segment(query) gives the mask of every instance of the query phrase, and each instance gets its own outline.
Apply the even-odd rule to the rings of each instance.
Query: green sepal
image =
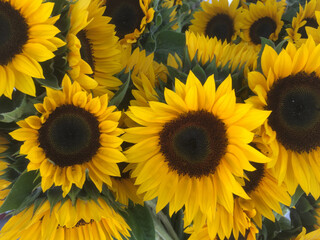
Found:
[[[3,204],[0,208],[0,213],[5,213],[3,212],[19,209],[27,197],[31,195],[34,189],[38,186],[40,182],[40,178],[38,178],[38,171],[29,171],[31,172],[26,172],[19,176],[15,183],[13,185],[11,190],[5,200]]]
[[[206,82],[207,78],[206,74],[202,67],[201,68],[199,64],[195,64],[197,65],[193,67],[192,70],[192,71],[195,75],[200,81],[203,85]]]
[[[293,196],[292,194],[290,207],[292,207],[296,205],[299,200],[304,194],[304,192],[300,186],[299,184],[294,194]]]
[[[140,205],[134,205],[131,203],[126,210],[127,214],[124,214],[124,217],[126,220],[131,229],[131,235],[130,240],[146,240],[155,239],[155,230],[150,210],[145,206],[146,207],[144,207]]]
[[[176,78],[180,80],[181,82],[185,83],[188,75],[180,70],[170,66],[167,66],[168,72],[169,72],[169,76],[174,84],[175,78]]]
[[[128,97],[130,91],[128,90],[131,88],[129,88],[131,81],[131,74],[130,72],[126,74],[125,74],[123,78],[125,78],[125,80],[119,79],[123,81],[123,83],[119,89],[116,93],[111,99],[109,102],[109,106],[110,106],[114,105],[118,107],[118,109],[122,109],[122,107],[120,107],[124,104],[122,104],[126,97]]]
[[[78,199],[78,194],[80,193],[81,189],[77,187],[73,184],[71,188],[71,189],[67,195],[71,200],[72,202],[73,207],[76,203],[77,197]]]
[[[38,209],[47,201],[47,198],[43,196],[38,198],[34,201],[34,206],[33,213],[34,215],[37,210]]]
[[[49,202],[51,211],[52,211],[53,207],[59,202],[63,199],[63,192],[61,188],[62,187],[52,187],[46,191],[47,198]]]

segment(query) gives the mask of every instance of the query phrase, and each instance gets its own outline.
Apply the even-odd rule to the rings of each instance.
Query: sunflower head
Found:
[[[248,156],[252,156],[255,161],[264,162],[269,159],[247,144],[253,139],[252,130],[258,127],[270,113],[265,111],[251,112],[251,105],[236,103],[235,94],[231,86],[231,76],[224,80],[216,91],[214,76],[209,77],[203,86],[191,71],[185,85],[176,78],[175,87],[175,92],[166,88],[164,94],[165,102],[150,101],[148,107],[136,106],[129,107],[128,116],[141,126],[126,129],[126,133],[122,138],[127,141],[135,144],[125,151],[129,162],[132,166],[132,177],[137,178],[135,183],[139,185],[138,193],[146,192],[144,200],[150,200],[158,196],[157,212],[169,203],[170,214],[181,209],[185,204],[185,220],[191,222],[199,210],[205,214],[214,210],[217,202],[221,202],[229,212],[233,212],[233,194],[248,198],[239,183],[235,180],[234,176],[243,176],[243,169],[251,166],[248,161]],[[252,114],[256,114],[253,121]],[[222,194],[217,194],[218,190]]]
[[[36,211],[34,205],[31,206],[24,211],[12,217],[5,225],[2,229],[0,236],[3,239],[19,239],[23,240],[34,239],[57,239],[64,240],[71,239],[67,236],[76,236],[80,239],[88,239],[92,237],[92,239],[128,239],[130,228],[120,214],[116,212],[105,202],[103,198],[98,198],[97,201],[89,200],[86,201],[78,199],[73,206],[71,200],[66,200],[64,203],[60,202],[56,204],[52,209],[50,206],[49,201],[45,201]]]
[[[275,41],[278,39],[278,36],[284,23],[280,20],[285,9],[285,5],[282,1],[268,0],[264,2],[259,1],[255,4],[250,4],[248,9],[244,8],[242,12],[242,18],[241,27],[242,31],[241,36],[242,40],[251,44],[255,45],[260,46],[262,37]]]
[[[239,1],[232,1],[230,5],[229,5],[227,0],[214,0],[210,3],[205,1],[201,2],[201,6],[202,10],[197,11],[194,15],[194,19],[190,22],[193,24],[189,27],[189,30],[196,33],[203,34],[211,38],[215,37],[220,40],[230,42],[236,39],[240,31],[239,24],[241,9],[238,8]]]
[[[320,180],[318,176],[319,167],[317,163],[319,154],[320,140],[319,130],[320,128],[320,116],[319,112],[320,100],[320,63],[317,59],[320,49],[320,45],[316,45],[311,38],[298,49],[291,43],[278,54],[275,50],[267,45],[263,51],[261,60],[262,72],[250,72],[248,78],[249,87],[257,96],[250,97],[247,101],[253,103],[256,108],[270,109],[271,113],[261,129],[260,135],[265,143],[270,145],[273,156],[273,160],[272,165],[279,181],[285,181],[292,195],[299,183],[303,190],[307,193],[311,192],[316,198],[320,194],[319,190],[316,186]]]
[[[305,3],[304,7],[303,8],[300,4],[299,11],[296,16],[292,19],[292,24],[291,28],[287,28],[286,30],[288,34],[288,39],[298,46],[305,42],[308,37],[308,35],[306,29],[309,27],[314,28],[318,28],[319,24],[316,17],[316,11],[320,11],[320,5],[319,1],[313,0],[310,1]]]
[[[82,187],[86,178],[87,169],[89,177],[94,183],[101,192],[103,183],[111,185],[110,176],[120,176],[119,168],[116,163],[126,160],[120,151],[121,139],[117,137],[123,132],[117,127],[121,112],[114,112],[115,106],[108,107],[108,96],[104,95],[100,97],[94,97],[81,89],[80,85],[76,82],[72,83],[66,75],[62,83],[63,91],[47,89],[47,95],[44,99],[43,103],[36,104],[35,106],[41,116],[31,116],[17,123],[21,128],[9,133],[14,139],[24,142],[20,149],[20,154],[25,154],[30,161],[27,166],[28,171],[35,170],[40,170],[42,191],[45,191],[53,185],[62,186],[64,197],[70,190],[73,183],[80,188]]]
[[[137,40],[145,30],[147,23],[149,23],[153,20],[154,14],[154,9],[150,7],[151,0],[105,0],[106,9],[103,15],[111,17],[111,23],[115,25],[116,35],[121,39],[121,43],[133,43],[137,41]]]
[[[39,62],[43,62],[53,58],[55,56],[53,52],[65,44],[61,39],[55,36],[61,31],[53,24],[58,20],[59,16],[50,17],[55,3],[49,2],[44,3],[40,0],[35,0],[30,8],[30,1],[5,1],[0,1],[0,27],[1,31],[0,44],[0,74],[1,78],[0,89],[0,96],[3,94],[11,99],[12,93],[14,88],[31,96],[35,96],[35,86],[32,78],[44,79],[44,75],[43,70]]]

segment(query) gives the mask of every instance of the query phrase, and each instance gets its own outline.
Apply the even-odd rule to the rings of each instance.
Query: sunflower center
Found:
[[[215,172],[216,168],[219,164],[221,159],[226,152],[228,142],[224,123],[212,114],[202,110],[200,111],[193,111],[180,115],[178,118],[166,123],[160,133],[160,138],[159,143],[161,152],[164,156],[166,161],[171,169],[182,175],[188,175],[191,177],[200,177],[208,175]]]
[[[6,65],[11,62],[15,55],[22,53],[23,46],[29,40],[28,33],[28,26],[25,19],[21,14],[19,10],[14,9],[9,2],[0,1],[0,61],[0,65]]]
[[[261,44],[261,40],[260,37],[263,37],[268,39],[270,35],[274,32],[275,32],[277,26],[276,25],[275,21],[269,17],[263,17],[254,22],[250,28],[249,33],[250,38],[253,43],[259,45],[257,44]]]
[[[297,152],[309,152],[320,146],[320,78],[313,74],[300,73],[278,80],[272,87],[268,93],[267,97],[268,109],[273,111],[269,117],[269,124],[276,133],[277,135],[277,140],[287,149]]]
[[[227,40],[227,42],[231,42],[232,37],[235,31],[234,28],[234,24],[232,19],[229,15],[225,14],[217,14],[209,21],[206,27],[205,32],[206,35],[212,38],[215,37],[220,40],[224,41]]]
[[[112,18],[111,23],[115,25],[116,34],[121,40],[127,34],[133,33],[135,29],[140,29],[140,24],[144,16],[145,16],[140,6],[139,0],[108,0],[106,4],[106,9],[104,15]]]
[[[316,20],[317,19],[311,18],[307,18],[303,20],[307,21],[306,22],[306,23],[303,27],[299,28],[298,33],[302,34],[301,35],[301,38],[308,38],[305,27],[307,27],[318,28],[319,25],[318,24]]]
[[[99,139],[100,133],[98,120],[90,113],[81,108],[71,105],[64,105],[57,108],[51,113],[49,117],[39,130],[39,137],[40,147],[45,150],[46,157],[60,167],[71,166],[77,164],[81,164],[90,161],[97,151],[100,146]]]
[[[95,68],[95,63],[94,59],[92,43],[90,41],[87,37],[87,32],[86,30],[82,30],[78,32],[77,37],[79,40],[81,44],[80,52],[81,56],[81,58],[89,64],[93,72],[94,72]]]
[[[264,164],[259,163],[251,162],[251,165],[256,168],[256,170],[251,172],[249,171],[245,171],[247,178],[248,176],[248,181],[246,178],[245,181],[245,186],[243,187],[244,191],[248,194],[253,191],[256,190],[259,185],[265,174],[265,171]]]

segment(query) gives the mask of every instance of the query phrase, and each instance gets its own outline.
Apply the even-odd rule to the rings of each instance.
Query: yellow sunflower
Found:
[[[137,190],[138,188],[134,183],[134,179],[130,177],[130,174],[124,166],[128,165],[125,163],[120,163],[121,177],[111,177],[112,185],[111,190],[115,196],[115,200],[120,203],[126,206],[128,206],[129,200],[130,200],[134,203],[136,203],[142,205],[144,204],[143,198],[143,194],[137,194]]]
[[[303,226],[302,232],[296,237],[291,239],[292,240],[316,240],[320,239],[320,229],[315,230],[306,234],[306,230]]]
[[[4,94],[6,97],[11,98],[14,87],[22,92],[35,97],[35,86],[32,78],[44,78],[42,67],[39,63],[51,59],[55,56],[53,52],[65,44],[61,39],[54,36],[61,31],[53,24],[58,20],[59,16],[50,17],[54,6],[54,2],[49,2],[45,3],[41,0],[4,0],[0,2],[1,35],[0,40],[0,96]]]
[[[116,34],[120,39],[122,44],[127,43],[131,44],[137,41],[137,40],[145,30],[147,24],[153,20],[154,14],[154,9],[150,7],[151,0],[104,0],[106,8],[104,15],[108,16],[112,18],[111,23],[115,25]]]
[[[170,22],[174,21],[176,19],[177,11],[177,7],[178,5],[182,5],[182,0],[164,0],[163,4],[162,2],[162,7],[170,9],[170,8],[174,8],[171,13],[170,16]],[[176,23],[171,27],[173,30],[177,30],[179,27],[178,23]]]
[[[253,103],[256,109],[265,109],[273,111],[260,129],[260,134],[264,143],[270,145],[273,160],[270,164],[274,171],[276,177],[280,184],[284,180],[287,185],[290,194],[294,193],[298,183],[306,193],[310,193],[317,199],[320,195],[320,179],[319,175],[320,167],[319,157],[320,151],[320,117],[319,113],[320,95],[320,62],[318,58],[320,51],[320,45],[316,45],[311,38],[298,49],[291,43],[278,54],[270,46],[266,46],[262,54],[261,62],[262,72],[250,72],[248,78],[248,83],[250,88],[256,95],[249,98],[247,102]]]
[[[86,178],[86,172],[88,169],[88,175],[101,192],[103,182],[110,186],[112,185],[110,176],[121,176],[117,163],[126,160],[120,150],[120,146],[123,141],[118,137],[123,131],[117,127],[121,112],[115,111],[116,107],[112,106],[108,107],[108,95],[92,98],[92,95],[83,91],[77,82],[71,83],[69,78],[66,75],[62,82],[63,90],[59,91],[47,88],[47,97],[45,97],[43,103],[34,104],[41,116],[31,116],[17,123],[21,128],[9,133],[13,138],[19,141],[25,141],[20,150],[20,154],[25,154],[30,161],[27,167],[28,171],[35,170],[40,170],[40,176],[42,177],[41,186],[43,191],[49,189],[53,184],[62,187],[64,197],[70,190],[73,183],[80,188],[82,187]]]
[[[284,1],[268,0],[264,2],[259,1],[255,4],[250,4],[248,9],[243,9],[242,13],[241,30],[242,30],[241,35],[242,40],[249,43],[260,47],[261,41],[260,36],[274,41],[278,40],[278,36],[284,23],[281,19],[285,9]]]
[[[202,34],[195,33],[186,31],[186,43],[188,50],[189,56],[191,61],[197,55],[197,60],[203,64],[203,65],[209,61],[210,62],[214,60],[216,61],[216,66],[222,68],[228,64],[233,72],[238,68],[241,69],[244,65],[244,72],[246,73],[251,70],[255,68],[258,55],[258,51],[251,45],[241,42],[238,44],[230,44],[221,41],[216,38],[209,38]]]
[[[51,209],[48,200],[34,213],[34,205],[17,215],[10,218],[10,219],[1,230],[0,237],[3,240],[10,240],[14,239],[27,240],[33,239],[42,240],[50,239],[51,240],[57,239],[58,240],[83,239],[87,240],[92,239],[105,239],[107,240],[129,238],[130,234],[129,232],[130,228],[120,214],[116,213],[103,199],[99,198],[96,202],[92,200],[85,201],[77,199],[75,206],[72,205],[71,200],[67,200],[63,203],[57,204]]]
[[[311,36],[314,40],[316,44],[320,44],[320,24],[319,26],[320,20],[320,11],[316,11],[315,13],[316,21],[318,25],[316,26],[310,27],[312,26],[305,26],[305,30],[307,34],[307,36]]]
[[[205,1],[201,2],[201,6],[202,10],[200,10],[194,13],[194,19],[190,21],[192,23],[189,28],[189,30],[196,33],[203,34],[211,38],[215,37],[220,40],[230,42],[236,39],[240,32],[241,12],[241,8],[238,8],[239,0],[232,1],[230,6],[228,0],[212,0],[211,3]]]
[[[72,4],[71,5],[69,13],[70,17],[70,29],[67,36],[68,49],[70,50],[67,57],[71,70],[67,71],[73,80],[78,82],[81,86],[87,90],[96,88],[98,86],[101,92],[111,94],[110,90],[118,89],[122,82],[112,75],[121,71],[121,66],[120,62],[121,58],[121,52],[118,45],[118,39],[115,35],[115,27],[110,22],[111,18],[102,15],[106,8],[102,6],[102,2],[98,0],[86,1],[88,0],[79,0]]]
[[[300,4],[299,11],[297,14],[297,16],[292,19],[292,27],[286,29],[288,36],[289,40],[290,40],[298,46],[300,46],[308,38],[306,30],[306,27],[309,27],[318,28],[319,25],[317,21],[315,13],[316,11],[320,11],[320,2],[316,0],[309,0],[311,1],[306,1],[306,3],[304,7],[303,8]]]
[[[175,85],[175,92],[168,89],[164,91],[165,103],[150,101],[148,107],[133,106],[129,107],[128,116],[141,126],[126,129],[122,139],[135,144],[125,151],[129,163],[134,164],[131,176],[136,178],[135,184],[139,185],[138,193],[146,192],[143,200],[150,200],[158,196],[156,211],[159,211],[170,202],[169,209],[171,215],[185,206],[186,211],[185,220],[191,222],[195,215],[199,210],[205,213],[214,211],[218,202],[224,206],[228,212],[233,212],[233,194],[248,198],[241,186],[235,179],[234,175],[243,176],[243,170],[252,168],[247,158],[254,159],[258,162],[268,162],[268,158],[252,147],[248,145],[252,140],[253,136],[252,130],[260,126],[270,113],[266,111],[251,110],[251,105],[243,104],[236,104],[234,91],[232,89],[230,76],[220,84],[216,92],[214,76],[209,77],[203,87],[199,81],[191,71],[188,76],[186,85],[176,78]]]
[[[0,206],[2,205],[10,190],[6,188],[12,183],[4,179],[1,179],[1,176],[3,172],[3,170],[7,168],[8,166],[9,165],[5,162],[1,160],[1,156],[0,159]],[[0,153],[1,153],[5,152],[8,148],[8,140],[4,136],[0,135]]]

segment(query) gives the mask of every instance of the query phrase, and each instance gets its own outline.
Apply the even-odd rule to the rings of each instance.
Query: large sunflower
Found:
[[[319,157],[320,137],[320,116],[319,112],[320,96],[320,62],[318,58],[320,51],[320,45],[316,45],[312,39],[308,39],[307,42],[298,49],[291,43],[278,54],[270,46],[266,46],[262,54],[261,62],[262,72],[250,72],[248,78],[249,87],[257,96],[250,97],[247,101],[253,103],[257,109],[264,109],[271,110],[272,112],[261,129],[260,134],[264,142],[270,146],[273,156],[273,160],[271,164],[280,183],[285,180],[289,190],[290,194],[294,193],[298,183],[306,193],[310,193],[317,199],[320,194],[320,179],[319,175],[320,167]]]
[[[68,72],[71,78],[76,81],[84,88],[88,90],[98,87],[100,91],[105,93],[118,88],[122,83],[120,80],[113,76],[115,73],[120,72],[121,68],[120,59],[121,61],[121,52],[118,45],[118,39],[115,35],[115,27],[110,22],[111,18],[103,16],[106,7],[102,7],[102,2],[98,0],[86,1],[88,0],[79,0],[70,6],[70,29],[67,36],[68,47],[70,51],[68,54],[68,61],[71,69]]]
[[[112,18],[111,23],[115,25],[116,31],[116,35],[121,39],[121,43],[133,43],[137,41],[137,40],[144,31],[146,27],[147,23],[149,23],[153,20],[154,14],[154,9],[150,7],[151,0],[104,0],[106,7],[104,15],[108,16]]]
[[[248,158],[253,159],[258,162],[265,162],[269,159],[249,145],[253,137],[252,130],[260,126],[270,113],[266,111],[252,111],[251,106],[246,104],[236,104],[234,91],[232,89],[230,75],[215,91],[215,81],[213,76],[209,77],[203,87],[199,81],[191,71],[188,76],[186,85],[176,79],[175,86],[175,92],[165,88],[164,95],[166,103],[150,101],[148,107],[130,106],[127,114],[131,119],[143,126],[128,128],[123,138],[127,141],[135,144],[125,152],[129,162],[135,164],[131,176],[137,178],[135,183],[139,185],[138,193],[146,192],[143,200],[150,200],[158,196],[156,211],[159,211],[170,202],[169,209],[171,214],[179,210],[185,205],[186,209],[185,219],[190,222],[199,210],[210,214],[215,208],[218,202],[224,206],[229,212],[233,212],[233,194],[248,198],[241,186],[235,179],[234,175],[243,175],[243,169],[253,168],[249,163]]]
[[[309,0],[311,1],[306,1],[305,5],[303,8],[300,4],[299,11],[297,14],[297,16],[292,19],[292,26],[291,28],[287,28],[286,30],[288,34],[288,38],[297,45],[299,46],[304,42],[305,42],[308,37],[306,30],[306,27],[310,27],[317,28],[319,25],[317,21],[315,13],[316,11],[320,11],[320,1],[314,0]]]
[[[35,170],[40,170],[40,176],[42,177],[41,186],[44,192],[53,185],[62,186],[64,197],[70,190],[73,183],[80,188],[82,187],[86,178],[86,174],[87,168],[89,177],[95,184],[97,188],[101,191],[103,182],[111,187],[111,181],[110,176],[120,176],[120,172],[116,163],[126,160],[124,156],[120,151],[120,147],[122,140],[118,137],[123,131],[117,127],[121,113],[115,110],[115,106],[108,107],[108,95],[94,98],[81,89],[80,85],[76,81],[72,84],[66,75],[62,83],[63,91],[54,90],[47,88],[47,95],[43,102],[35,105],[41,116],[31,116],[17,123],[21,128],[9,133],[14,139],[25,142],[20,149],[20,154],[26,154],[30,161],[27,167],[28,171]]]
[[[259,1],[255,4],[250,4],[248,9],[243,8],[242,15],[241,28],[242,32],[240,36],[241,36],[242,40],[251,44],[255,45],[260,46],[261,42],[260,36],[274,41],[278,40],[278,36],[284,23],[281,19],[285,9],[285,5],[283,1],[268,0],[264,2]]]
[[[220,40],[230,42],[236,39],[239,34],[240,29],[241,9],[237,7],[239,4],[239,0],[232,1],[229,6],[228,0],[212,0],[211,4],[210,2],[201,2],[201,6],[202,10],[200,10],[194,13],[194,19],[190,21],[192,24],[189,28],[190,31],[205,35],[211,38],[215,37]]]
[[[15,216],[10,219],[1,230],[0,237],[3,240],[14,240],[12,239],[28,240],[32,239],[43,240],[49,239],[52,240],[56,239],[60,240],[81,239],[89,240],[90,239],[105,239],[107,240],[128,238],[130,234],[129,232],[130,228],[120,214],[116,213],[103,199],[99,198],[96,202],[92,200],[85,201],[78,199],[75,205],[72,205],[71,200],[67,200],[63,203],[57,204],[51,209],[48,200],[39,208],[34,213],[34,205]]]
[[[39,63],[50,59],[55,56],[53,52],[65,44],[61,39],[54,36],[60,32],[53,24],[58,20],[58,16],[54,17],[50,17],[54,6],[53,2],[42,3],[42,0],[2,0],[0,3],[0,27],[1,31],[0,44],[0,96],[3,94],[11,99],[12,93],[14,88],[29,95],[35,96],[35,86],[32,78],[44,78],[42,67]]]

